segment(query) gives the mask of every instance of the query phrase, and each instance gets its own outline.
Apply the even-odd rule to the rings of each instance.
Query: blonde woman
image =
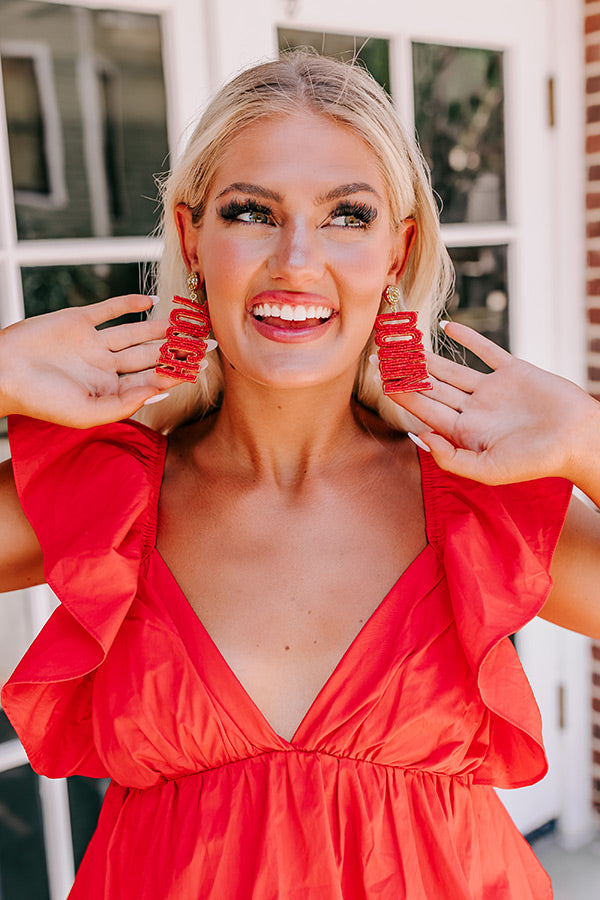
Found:
[[[553,895],[548,878],[508,817],[493,789],[534,783],[546,770],[538,710],[508,636],[536,615],[599,638],[600,528],[597,517],[571,498],[572,482],[600,502],[600,413],[598,404],[576,386],[514,358],[463,326],[448,324],[448,334],[487,361],[494,371],[486,376],[427,352],[432,390],[384,394],[372,363],[374,324],[388,287],[398,288],[427,333],[444,302],[450,278],[425,167],[401,131],[387,97],[362,69],[301,53],[247,70],[222,90],[206,112],[164,189],[165,254],[158,273],[156,314],[146,323],[95,330],[98,323],[152,306],[149,298],[134,295],[26,321],[0,332],[0,412],[9,413],[13,463],[2,472],[1,589],[10,590],[46,580],[63,602],[3,690],[3,703],[37,771],[53,777],[78,774],[111,778],[97,830],[76,878],[72,900],[274,898],[422,900],[545,900]],[[188,275],[209,312],[217,345],[197,382],[182,384],[155,369],[174,295],[185,296]],[[409,418],[419,433],[419,450],[405,433]]]

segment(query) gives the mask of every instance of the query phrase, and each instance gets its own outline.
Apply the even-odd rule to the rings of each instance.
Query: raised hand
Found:
[[[117,420],[130,416],[150,398],[178,382],[154,372],[161,342],[169,322],[154,320],[109,327],[99,330],[97,326],[128,313],[139,313],[151,307],[152,299],[141,295],[128,295],[111,299],[85,307],[66,309],[22,321],[0,331],[0,414],[19,413],[74,427],[85,427]]]
[[[585,480],[583,469],[589,463],[591,446],[597,447],[600,440],[600,404],[572,382],[543,370],[515,357],[466,326],[449,322],[445,332],[454,340],[471,350],[494,371],[486,375],[433,354],[427,354],[427,362],[434,389],[424,394],[393,394],[393,400],[416,416],[434,431],[419,434],[440,466],[457,474],[491,484],[515,482],[551,475],[564,476],[577,483]]]

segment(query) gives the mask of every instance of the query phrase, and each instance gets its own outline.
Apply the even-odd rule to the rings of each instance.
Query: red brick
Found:
[[[594,165],[589,167],[588,172],[588,181],[591,182],[600,181],[600,165]]]
[[[600,151],[600,135],[589,135],[586,139],[586,153],[594,153]]]
[[[600,382],[600,367],[589,366],[588,369],[588,380],[592,382]]]
[[[600,236],[600,220],[596,221],[588,222],[586,226],[586,231],[587,237],[592,238]]]
[[[586,46],[585,54],[585,58],[586,62],[596,62],[600,60],[600,45],[595,44]]]
[[[594,750],[593,753],[593,763],[597,765],[600,765],[600,751],[598,750]]]
[[[600,92],[600,76],[593,76],[586,79],[586,94],[592,94]]]
[[[587,263],[588,267],[593,267],[595,268],[600,267],[600,251],[595,250],[593,251],[588,251],[587,258]]]
[[[589,323],[594,324],[600,324],[600,309],[596,308],[589,308],[588,311],[588,319]]]
[[[600,31],[600,14],[596,14],[594,15],[590,15],[585,18],[585,33],[588,34],[595,32]]]
[[[600,208],[600,193],[588,193],[586,197],[586,205],[587,209],[595,209]]]
[[[600,353],[600,338],[595,338],[589,341],[589,348],[590,352],[596,353]]]
[[[586,123],[595,123],[600,122],[600,105],[593,104],[587,107],[586,114]]]
[[[600,279],[592,279],[587,282],[587,295],[593,297],[600,296]],[[600,310],[597,311],[600,313]]]

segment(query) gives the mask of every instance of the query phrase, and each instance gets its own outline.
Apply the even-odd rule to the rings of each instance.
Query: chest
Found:
[[[292,498],[276,491],[250,486],[240,492],[208,487],[197,498],[190,482],[185,490],[162,491],[158,547],[186,597],[234,674],[277,732],[288,739],[353,640],[398,579],[426,543],[420,483],[408,482],[387,491],[373,491],[373,487],[321,485]],[[177,507],[182,496],[188,498],[182,510]]]

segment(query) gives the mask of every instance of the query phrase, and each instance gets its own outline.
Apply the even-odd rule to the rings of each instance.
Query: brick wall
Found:
[[[600,401],[600,0],[582,0],[585,4],[585,58],[586,92],[586,165],[587,171],[586,202],[587,299],[588,331],[588,389]],[[600,813],[600,643],[592,646],[592,700],[593,800],[596,808]]]

